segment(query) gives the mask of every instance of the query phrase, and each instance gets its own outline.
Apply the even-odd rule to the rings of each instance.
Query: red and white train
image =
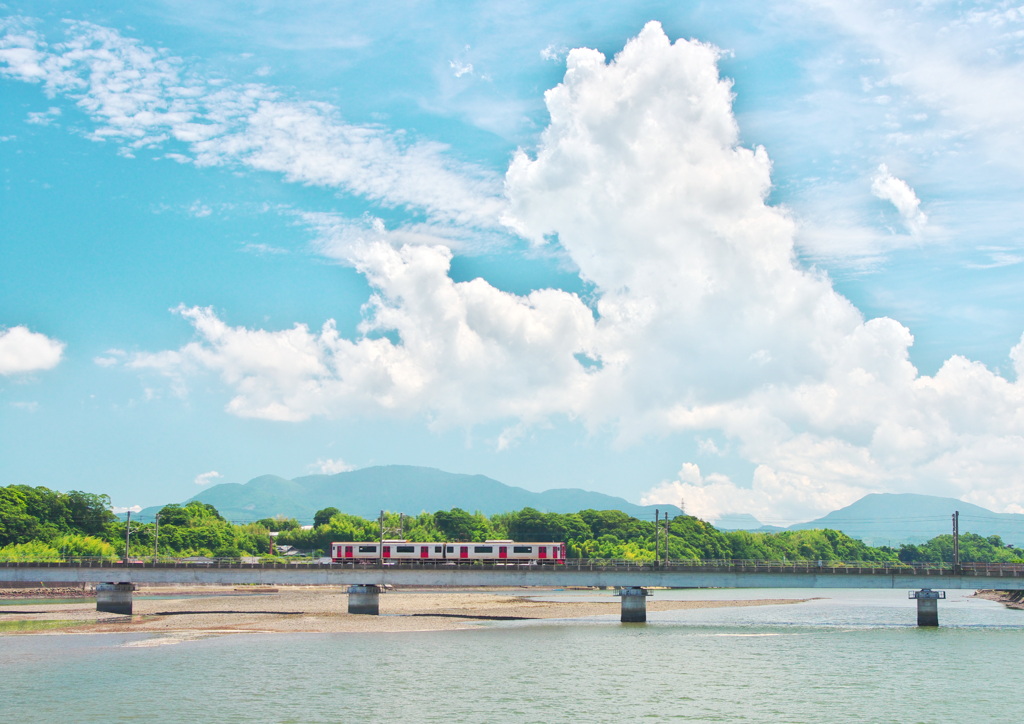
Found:
[[[566,548],[565,543],[553,542],[521,542],[510,540],[490,540],[482,542],[413,542],[406,540],[384,540],[368,542],[334,542],[330,545],[332,562],[385,561],[444,561],[452,563],[483,561],[533,562],[547,564],[565,564]]]

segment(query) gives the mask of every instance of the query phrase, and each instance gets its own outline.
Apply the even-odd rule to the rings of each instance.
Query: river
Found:
[[[0,636],[0,720],[7,722],[655,722],[1019,722],[1020,661],[1024,613],[953,590],[939,604],[940,628],[918,629],[914,602],[902,591],[774,590],[655,591],[657,598],[823,598],[799,604],[651,612],[648,624],[619,624],[616,617],[535,622],[493,622],[462,631],[391,634],[236,634],[184,640],[133,634],[41,634]],[[555,599],[593,594],[553,593]]]

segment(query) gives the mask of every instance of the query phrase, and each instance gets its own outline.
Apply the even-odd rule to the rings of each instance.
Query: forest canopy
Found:
[[[943,534],[923,544],[873,547],[835,530],[804,530],[775,532],[721,531],[701,519],[683,514],[657,525],[616,510],[585,510],[567,514],[544,512],[531,508],[488,516],[458,508],[409,515],[388,512],[375,521],[348,514],[333,505],[316,512],[313,526],[303,526],[295,519],[282,516],[250,522],[227,521],[212,505],[198,501],[164,506],[153,520],[122,520],[111,512],[109,496],[73,491],[62,493],[43,487],[12,485],[0,488],[0,560],[59,560],[73,556],[101,556],[113,559],[128,556],[267,556],[284,551],[312,556],[329,555],[331,542],[364,541],[393,538],[421,541],[481,541],[498,539],[565,542],[569,558],[647,561],[667,557],[673,560],[726,559],[841,562],[846,561],[920,563],[953,562],[953,536]],[[995,537],[966,533],[959,538],[962,562],[1024,562],[1024,552]]]

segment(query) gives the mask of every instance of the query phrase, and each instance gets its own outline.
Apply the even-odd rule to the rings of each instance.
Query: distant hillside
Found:
[[[282,515],[310,524],[316,511],[330,506],[372,520],[382,510],[415,514],[457,507],[490,515],[530,507],[546,512],[571,513],[586,509],[619,510],[637,518],[653,520],[655,508],[674,516],[682,512],[672,505],[640,506],[614,496],[577,489],[556,489],[538,493],[505,484],[482,475],[455,474],[431,468],[395,465],[373,467],[331,475],[309,475],[290,480],[274,475],[261,476],[243,484],[220,484],[205,490],[190,499],[212,504],[228,520],[243,522]],[[951,498],[911,494],[870,494],[850,505],[814,520],[784,528],[764,525],[748,514],[732,514],[714,522],[721,530],[750,530],[762,532],[824,528],[836,529],[873,546],[923,542],[951,531],[951,514],[960,510],[960,532],[1002,536],[1003,542],[1024,548],[1024,515],[995,513],[982,507]],[[142,510],[138,519],[150,521],[162,505]]]
[[[459,507],[471,512],[479,511],[488,515],[531,507],[546,512],[571,513],[586,509],[619,510],[641,519],[652,519],[656,508],[674,515],[682,512],[672,505],[644,506],[633,504],[621,498],[579,489],[556,489],[538,493],[507,485],[482,475],[454,474],[431,468],[395,465],[373,467],[330,475],[310,475],[291,480],[271,475],[262,476],[243,484],[218,484],[189,499],[211,504],[227,519],[242,522],[283,515],[310,524],[316,511],[330,506],[369,519],[375,519],[381,510],[415,514]],[[141,510],[140,519],[147,520],[157,513],[162,505]]]
[[[734,513],[725,515],[713,521],[713,525],[720,530],[727,531],[743,530],[761,532],[775,532],[785,529],[763,524],[756,518],[750,514],[740,513]]]
[[[959,528],[961,534],[969,532],[985,536],[1000,535],[1005,543],[1024,548],[1024,515],[996,513],[982,507],[951,498],[913,494],[870,494],[850,505],[830,513],[819,519],[790,526],[789,530],[828,528],[839,530],[870,545],[888,545],[897,546],[902,543],[922,543],[936,536],[952,532],[952,515],[954,511],[960,511]]]

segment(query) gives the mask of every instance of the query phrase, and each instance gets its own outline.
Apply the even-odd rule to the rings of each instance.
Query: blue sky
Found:
[[[1001,511],[1024,512],[1024,366],[1021,227],[1024,12],[1009,3],[806,2],[469,3],[122,3],[10,2],[0,5],[0,260],[0,481],[108,493],[119,508],[183,501],[210,484],[400,463],[482,474],[532,490],[580,486],[640,502],[680,504],[707,519],[742,511],[776,524],[809,519],[873,492],[916,492],[957,497]]]

